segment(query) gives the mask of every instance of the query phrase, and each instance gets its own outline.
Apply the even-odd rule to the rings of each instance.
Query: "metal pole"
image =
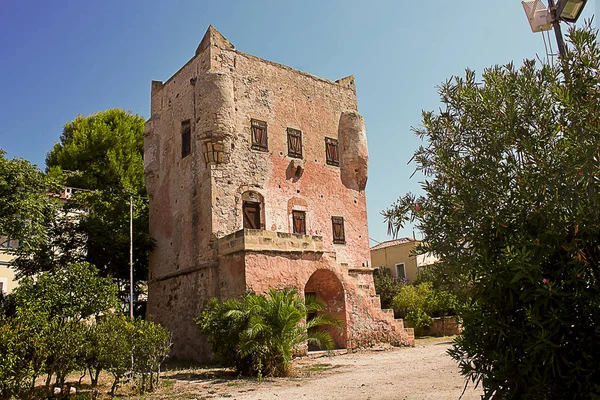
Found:
[[[130,196],[130,272],[130,306],[129,304],[130,312],[130,316],[133,320],[133,196]]]
[[[563,58],[566,54],[566,50],[562,34],[560,23],[559,15],[557,15],[557,8],[554,4],[554,0],[548,0],[549,7],[552,14],[553,20],[553,26],[558,47],[560,57]]]

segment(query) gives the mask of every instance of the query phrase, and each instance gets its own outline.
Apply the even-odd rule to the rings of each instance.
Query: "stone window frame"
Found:
[[[307,214],[305,210],[294,209],[291,216],[292,218],[292,233],[297,234],[301,234],[306,235],[307,233],[307,225],[306,214]],[[297,224],[296,223],[296,217],[297,217],[303,221],[302,229],[299,229],[299,231],[296,231]]]
[[[326,164],[334,166],[339,166],[339,144],[338,140],[333,138],[325,137],[325,146]]]
[[[345,244],[346,242],[345,236],[344,217],[338,216],[331,216],[332,224],[332,235],[334,244]]]
[[[268,152],[268,126],[266,121],[264,121],[252,118],[251,121],[251,149],[261,151]]]
[[[181,122],[181,157],[182,159],[186,157],[191,154],[192,147],[191,134],[191,121],[192,120],[188,119]]]
[[[302,131],[297,129],[287,127],[287,132],[288,156],[294,158],[302,159],[303,157]],[[299,148],[294,149],[292,145],[294,142],[298,144]]]

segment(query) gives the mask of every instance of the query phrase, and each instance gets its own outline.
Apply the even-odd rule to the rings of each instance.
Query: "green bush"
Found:
[[[35,280],[30,278],[23,279],[13,293],[0,301],[0,397],[27,397],[32,390],[36,378],[46,372],[46,386],[49,391],[54,376],[54,384],[63,388],[67,374],[77,370],[89,370],[92,386],[96,386],[99,374],[104,368],[114,375],[114,380],[111,393],[113,393],[121,379],[131,371],[141,375],[141,390],[153,390],[159,378],[159,366],[168,353],[170,343],[167,331],[151,322],[112,315],[108,310],[117,304],[117,289],[110,279],[99,277],[95,268],[87,263],[66,265],[62,270],[41,273]],[[100,323],[93,323],[91,317],[102,313],[107,315]],[[132,365],[132,356],[138,361]]]
[[[405,319],[414,330],[416,336],[421,336],[426,330],[430,328],[432,322],[432,318],[422,309],[417,309],[415,310],[408,311]]]
[[[443,291],[451,294],[455,296],[458,302],[459,307],[467,304],[471,297],[471,290],[472,286],[469,284],[470,280],[467,276],[452,268],[450,268],[442,262],[435,262],[437,263],[420,268],[417,274],[417,277],[414,283],[416,285],[427,282],[431,283],[432,287],[437,290]]]
[[[48,326],[46,343],[47,343],[48,356],[46,360],[46,369],[47,375],[46,386],[50,388],[51,379],[53,375],[56,377],[54,385],[60,387],[64,387],[66,377],[71,371],[84,369],[83,356],[84,350],[87,345],[85,341],[86,337],[86,327],[84,322],[76,320],[66,320],[64,323],[57,320],[51,320]]]
[[[35,380],[41,373],[47,353],[46,338],[38,333],[34,327],[21,321],[14,320],[10,322],[0,323],[0,398],[4,399],[19,398],[27,398],[34,388]]]
[[[215,298],[210,301],[200,317],[195,321],[206,338],[217,358],[224,366],[235,367],[237,371],[243,374],[250,374],[252,369],[252,357],[241,357],[239,349],[239,339],[242,332],[247,328],[249,317],[249,313],[245,307],[247,304],[245,298],[253,294],[247,293],[242,300],[234,299],[230,299],[220,302]],[[236,313],[228,313],[232,310],[240,311]]]
[[[207,337],[217,355],[237,368],[239,372],[253,374],[259,376],[284,376],[288,374],[293,353],[300,345],[307,343],[322,348],[333,349],[333,341],[328,333],[314,328],[325,325],[339,325],[338,321],[322,313],[322,304],[313,298],[302,299],[295,290],[290,289],[278,290],[270,289],[268,296],[249,293],[241,300],[228,300],[222,303],[213,300],[197,322],[201,330]],[[317,316],[305,323],[308,313],[318,313]]]
[[[374,271],[373,276],[374,284],[376,292],[380,297],[381,305],[381,309],[388,309],[393,308],[393,299],[406,284],[406,280],[400,280],[393,278],[389,269],[385,268],[379,268]]]
[[[160,366],[168,355],[171,345],[169,333],[166,329],[155,323],[141,319],[136,319],[134,323],[133,335],[132,339],[133,347],[134,372],[141,376],[140,392],[143,393],[147,390],[152,392],[158,386],[160,375]]]
[[[427,239],[426,245],[446,266],[471,282],[471,300],[461,314],[464,329],[450,352],[467,378],[483,385],[485,399],[594,399],[600,397],[600,185],[600,47],[597,30],[588,22],[586,28],[570,28],[568,50],[554,65],[540,64],[533,60],[486,68],[479,79],[472,70],[442,84],[439,91],[442,104],[439,112],[424,112],[422,127],[416,131],[425,143],[414,154],[418,170],[424,173],[423,196],[406,195],[384,214],[395,230],[412,217]]]
[[[115,391],[121,381],[132,369],[132,342],[134,325],[131,319],[122,315],[115,315],[109,314],[103,318],[96,328],[98,351],[98,356],[97,370],[104,368],[113,376],[113,382],[111,388],[110,394],[114,396]]]
[[[415,329],[415,333],[418,337],[431,326],[431,317],[443,317],[455,315],[458,305],[458,299],[452,294],[442,290],[435,290],[431,282],[425,282],[417,285],[407,285],[403,287],[393,301],[393,305],[398,314],[405,318],[410,325]]]

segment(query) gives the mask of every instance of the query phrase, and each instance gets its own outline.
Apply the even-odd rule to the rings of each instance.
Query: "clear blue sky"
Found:
[[[419,175],[409,179],[415,165],[406,165],[420,142],[410,129],[420,124],[421,110],[437,110],[440,105],[435,87],[453,75],[461,75],[466,67],[480,73],[485,67],[545,55],[542,36],[531,32],[519,0],[477,0],[309,1],[98,0],[22,1],[0,0],[0,147],[7,151],[9,157],[22,157],[44,168],[45,154],[59,138],[64,124],[79,114],[85,115],[117,106],[148,118],[151,80],[166,80],[192,57],[209,24],[213,25],[240,50],[332,80],[355,74],[359,108],[366,121],[370,156],[370,166],[367,193],[370,237],[378,241],[389,240],[380,212],[407,191],[419,192]],[[583,17],[595,14],[598,1],[589,1]],[[413,235],[410,227],[400,232],[401,237]]]

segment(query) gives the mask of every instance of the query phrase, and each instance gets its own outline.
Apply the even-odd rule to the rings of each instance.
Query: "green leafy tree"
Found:
[[[63,211],[65,215],[79,214],[76,224],[57,224],[52,237],[63,239],[58,243],[52,243],[51,247],[65,250],[56,252],[71,261],[80,261],[82,254],[84,260],[96,266],[103,276],[112,276],[123,290],[121,298],[128,297],[129,263],[130,240],[129,233],[129,196],[134,196],[133,216],[134,282],[139,282],[147,279],[148,255],[153,246],[148,230],[148,211],[143,169],[143,144],[144,118],[119,109],[112,109],[87,116],[80,116],[65,124],[60,140],[47,155],[48,175],[70,187],[80,188],[88,191],[76,191],[70,201],[66,202]],[[47,249],[41,249],[36,257],[24,255],[24,265],[29,259],[29,267],[21,269],[31,274],[44,265],[44,256],[48,253]],[[82,248],[86,250],[79,254],[75,251]]]
[[[60,140],[47,155],[46,162],[51,174],[60,174],[67,169],[67,182],[69,186],[93,190],[100,190],[110,188],[119,188],[130,193],[141,196],[145,195],[143,156],[143,142],[144,120],[141,116],[135,115],[120,109],[111,109],[87,116],[78,115],[73,121],[65,123]]]
[[[432,290],[432,285],[429,283],[425,283],[418,285],[407,285],[402,288],[393,300],[394,309],[398,311],[401,316],[406,316],[409,312],[419,310],[427,311],[428,307],[428,299]]]
[[[0,148],[0,244],[5,244],[7,239],[19,240],[22,248],[36,248],[45,243],[48,237],[47,225],[52,219],[58,204],[48,197],[47,193],[56,187],[55,182],[49,179],[34,165],[25,160],[17,158],[10,160],[5,158],[5,152]]]
[[[66,210],[64,205],[45,194],[46,197],[52,201],[52,208],[48,209],[43,222],[45,231],[34,239],[33,243],[22,242],[13,252],[16,257],[12,263],[12,267],[16,270],[18,278],[33,276],[41,272],[59,270],[66,264],[81,262],[86,260],[85,245],[85,235],[80,231],[77,216],[79,212],[71,213]]]
[[[518,68],[511,64],[486,68],[479,83],[472,71],[443,84],[439,90],[443,107],[439,113],[423,112],[423,126],[415,132],[427,142],[415,152],[416,168],[425,174],[424,196],[406,195],[384,213],[394,231],[412,217],[426,237],[425,250],[436,254],[445,267],[465,276],[472,285],[471,300],[462,314],[464,330],[449,353],[459,362],[462,374],[483,385],[485,398],[594,398],[599,396],[600,356],[600,207],[600,53],[596,31],[589,26],[585,29],[572,29],[569,34],[570,50],[557,67],[544,65],[539,69],[534,61],[526,61]]]
[[[94,342],[96,347],[94,356],[93,375],[93,385],[97,384],[99,372],[104,369],[113,375],[113,381],[110,393],[112,397],[123,379],[130,371],[141,375],[140,393],[157,388],[160,376],[160,366],[168,354],[171,345],[168,331],[157,324],[139,318],[134,320],[122,315],[107,314],[105,318],[94,328]]]
[[[98,341],[98,362],[96,368],[105,369],[114,376],[113,382],[111,386],[110,395],[114,396],[116,389],[123,378],[132,368],[132,343],[134,327],[133,321],[125,316],[109,314],[96,328]]]
[[[431,283],[433,289],[446,292],[455,296],[458,302],[458,306],[467,304],[470,298],[470,290],[471,286],[467,276],[454,269],[448,268],[446,264],[442,263],[435,263],[419,269],[416,279],[414,283],[416,285],[427,282]]]
[[[96,268],[86,263],[67,264],[63,269],[50,271],[39,274],[36,278],[23,278],[14,292],[9,296],[14,308],[13,314],[7,322],[31,333],[22,336],[22,340],[29,345],[32,350],[25,359],[31,361],[37,367],[41,366],[39,360],[44,359],[43,365],[47,374],[46,385],[49,389],[52,377],[56,377],[55,384],[62,386],[68,373],[83,366],[81,361],[86,343],[86,338],[83,321],[93,316],[106,312],[117,305],[117,289],[111,279],[100,277]],[[37,341],[32,344],[30,340]]]
[[[141,376],[140,393],[148,391],[153,392],[158,386],[160,375],[160,367],[170,351],[171,343],[169,333],[166,329],[155,323],[138,318],[135,321],[132,341],[133,345],[132,351],[134,362],[134,372]]]
[[[47,325],[46,320],[35,315],[20,315],[16,317],[0,320],[0,368],[0,398],[4,399],[19,398],[28,398],[32,394],[36,378],[42,374],[48,354],[46,329]]]

